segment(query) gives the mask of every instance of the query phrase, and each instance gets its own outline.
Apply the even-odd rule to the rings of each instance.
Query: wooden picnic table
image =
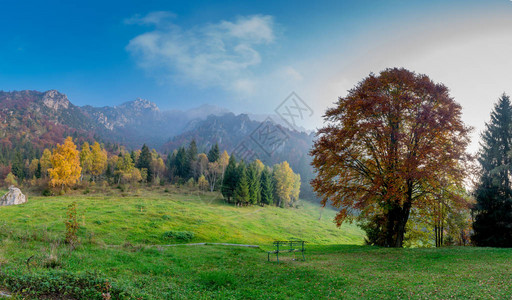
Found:
[[[276,250],[268,252],[268,261],[270,261],[270,254],[276,254],[276,257],[278,263],[279,261],[279,253],[301,252],[303,257],[304,262],[305,260],[305,244],[306,242],[302,240],[288,240],[286,241],[274,241],[273,244],[276,248]]]

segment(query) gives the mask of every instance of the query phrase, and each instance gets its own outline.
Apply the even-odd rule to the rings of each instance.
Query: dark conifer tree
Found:
[[[247,168],[244,162],[242,160],[238,166],[236,171],[237,181],[235,190],[234,194],[234,198],[235,202],[239,205],[246,205],[250,203],[250,196],[249,183],[247,173]]]
[[[195,169],[194,167],[197,160],[198,152],[197,145],[195,140],[192,140],[189,145],[188,149],[187,150],[188,170],[189,172],[185,179],[189,180],[187,179],[194,177],[197,181],[197,174],[195,174]]]
[[[216,142],[216,144],[212,146],[212,147],[208,153],[208,158],[209,162],[213,162],[217,161],[220,157],[220,152],[218,144]]]
[[[472,239],[476,245],[481,246],[506,247],[512,247],[512,189],[510,181],[511,169],[512,123],[512,107],[508,96],[503,95],[495,106],[491,116],[491,121],[486,125],[486,129],[482,135],[481,149],[479,157],[479,162],[482,168],[482,173],[479,185],[475,192],[477,202],[473,210],[474,216],[474,222],[473,226],[474,232]]]
[[[264,204],[269,205],[273,205],[274,201],[274,196],[273,198],[274,190],[273,180],[272,173],[266,168],[265,168],[262,173],[260,178],[261,192],[260,190],[261,196],[261,203]]]
[[[138,160],[137,159],[135,151],[132,150],[130,154],[131,158],[133,162],[137,163]]]
[[[190,171],[190,162],[188,158],[187,152],[184,147],[180,147],[177,151],[175,165],[176,163],[176,172],[177,176],[186,181],[189,177],[188,178]]]
[[[21,151],[20,152],[19,150],[15,152],[14,158],[12,162],[11,171],[19,180],[23,180],[24,178],[24,166],[23,157]]]
[[[170,182],[174,182],[175,178],[177,175],[177,153],[175,150],[172,154],[170,153],[168,154],[166,162],[167,171],[167,175]]]
[[[249,186],[249,203],[254,205],[260,203],[261,198],[260,189],[261,191],[260,179],[260,175],[258,169],[258,168],[255,163],[255,161],[248,166],[247,171],[247,178]]]
[[[35,177],[37,178],[41,178],[42,173],[41,170],[41,164],[42,163],[38,162],[37,169],[35,171]]]
[[[140,169],[144,169],[143,168],[147,169],[147,182],[152,182],[153,178],[153,173],[151,169],[151,165],[152,159],[151,153],[147,145],[145,144],[144,144],[141,150],[141,151],[136,167]]]
[[[113,166],[109,163],[108,165],[107,163],[107,168],[105,172],[105,175],[107,179],[110,179],[114,177],[114,173]]]
[[[236,159],[234,154],[232,154],[229,159],[229,161],[225,171],[221,189],[222,194],[225,199],[229,202],[233,201],[232,200],[237,183],[237,174]]]

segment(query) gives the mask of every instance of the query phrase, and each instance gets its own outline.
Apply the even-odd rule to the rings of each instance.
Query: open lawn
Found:
[[[124,197],[111,190],[111,195],[78,195],[51,197],[31,197],[28,204],[12,207],[0,207],[0,290],[22,293],[35,298],[45,295],[61,299],[65,293],[86,299],[103,299],[101,292],[109,292],[112,298],[169,299],[319,299],[362,298],[366,299],[397,298],[445,299],[450,298],[509,298],[512,293],[512,251],[507,249],[479,248],[403,249],[388,249],[366,246],[341,244],[362,244],[362,232],[352,225],[337,229],[332,222],[333,212],[326,208],[320,221],[318,208],[309,203],[298,209],[289,209],[250,207],[238,208],[226,205],[214,195],[203,195],[156,191],[134,191]],[[292,259],[301,257],[298,253],[281,255],[282,263],[267,262],[267,251],[272,249],[271,242],[275,239],[301,238],[311,242],[307,245],[306,262]],[[81,245],[73,252],[63,242],[66,206],[74,200],[78,203]],[[167,244],[204,242],[229,242],[261,245],[261,249],[223,246],[162,246]],[[167,231],[185,231],[194,233],[194,237],[189,241],[166,237]]]
[[[36,231],[44,231],[50,234],[63,236],[67,208],[72,202],[77,202],[81,237],[92,238],[99,242],[111,245],[119,245],[126,242],[141,244],[171,244],[183,242],[214,242],[243,243],[261,245],[269,244],[276,239],[298,238],[314,244],[362,244],[364,232],[356,226],[348,224],[338,228],[333,223],[335,212],[304,201],[300,209],[255,206],[247,207],[237,207],[225,203],[218,193],[207,193],[176,189],[166,191],[162,188],[152,190],[137,190],[122,192],[117,189],[109,190],[105,193],[83,194],[49,197],[35,196],[29,197],[29,202],[20,206],[0,207],[0,224],[30,233]],[[194,238],[188,241],[168,239],[164,234],[169,231],[185,231],[194,233]]]

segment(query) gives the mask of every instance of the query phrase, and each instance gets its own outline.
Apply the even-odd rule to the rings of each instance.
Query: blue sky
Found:
[[[56,89],[65,93],[77,105],[115,105],[140,97],[156,102],[163,109],[185,109],[208,103],[228,108],[236,112],[271,113],[288,94],[294,91],[316,112],[307,127],[318,127],[324,110],[370,72],[378,72],[387,67],[404,67],[431,76],[432,80],[444,82],[452,91],[452,95],[465,107],[465,121],[480,131],[495,100],[504,92],[512,93],[512,66],[509,57],[512,52],[512,2],[507,0],[466,1],[353,1],[53,1],[2,1],[0,24],[0,90],[41,90]]]

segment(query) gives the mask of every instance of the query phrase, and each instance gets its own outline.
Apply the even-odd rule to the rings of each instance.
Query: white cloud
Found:
[[[151,25],[160,25],[164,22],[166,22],[171,19],[176,17],[176,15],[170,12],[166,11],[156,11],[148,14],[144,16],[136,15],[132,17],[125,20],[125,24]]]
[[[276,40],[273,17],[266,15],[256,15],[240,17],[233,21],[223,21],[213,24],[208,24],[188,29],[184,29],[168,21],[173,15],[167,12],[155,12],[142,17],[136,16],[126,23],[137,24],[150,24],[155,26],[154,30],[135,37],[128,44],[127,49],[136,59],[138,64],[146,70],[155,74],[187,83],[191,83],[201,87],[220,87],[224,90],[244,94],[252,93],[257,83],[254,73],[262,62],[261,49]]]

